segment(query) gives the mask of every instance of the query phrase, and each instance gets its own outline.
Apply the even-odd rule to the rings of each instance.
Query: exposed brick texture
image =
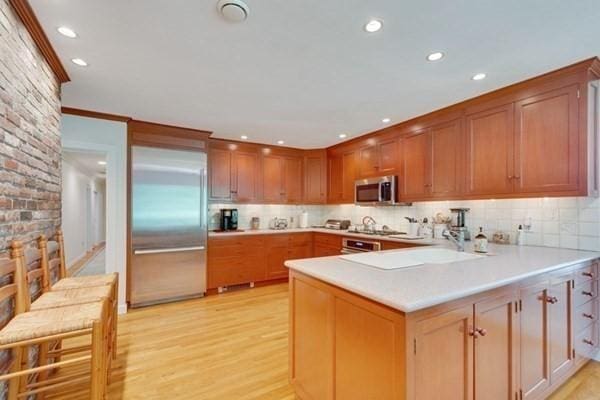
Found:
[[[23,240],[27,245],[34,245],[34,240],[42,233],[49,235],[60,225],[61,212],[60,135],[60,84],[7,0],[0,0],[0,254],[6,250],[13,239]]]

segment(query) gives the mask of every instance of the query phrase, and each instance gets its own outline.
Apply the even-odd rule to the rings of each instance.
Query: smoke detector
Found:
[[[248,16],[249,12],[249,8],[243,1],[239,0],[219,0],[217,6],[218,10],[225,19],[231,22],[241,22],[245,20]]]

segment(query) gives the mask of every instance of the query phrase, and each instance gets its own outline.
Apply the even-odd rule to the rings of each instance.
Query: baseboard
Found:
[[[595,359],[593,360],[600,361],[600,350],[599,352],[595,354],[596,355],[591,358]]]

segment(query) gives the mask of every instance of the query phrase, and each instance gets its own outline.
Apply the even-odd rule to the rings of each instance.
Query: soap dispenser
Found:
[[[487,237],[483,232],[483,230],[481,226],[479,229],[479,233],[476,235],[474,243],[474,248],[475,252],[483,253],[487,253],[488,251],[488,241]]]

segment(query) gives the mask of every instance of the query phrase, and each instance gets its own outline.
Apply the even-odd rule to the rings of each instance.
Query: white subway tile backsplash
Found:
[[[473,234],[483,227],[486,234],[491,236],[495,231],[500,230],[509,233],[513,243],[518,225],[532,224],[530,231],[525,233],[525,243],[531,245],[540,245],[554,247],[577,248],[593,250],[600,250],[600,200],[596,198],[582,197],[578,198],[542,198],[520,199],[478,200],[424,202],[415,203],[411,206],[385,207],[360,207],[350,204],[346,205],[300,206],[276,205],[242,205],[210,204],[211,227],[218,227],[218,209],[223,208],[239,208],[240,229],[248,229],[251,217],[258,216],[261,220],[261,227],[266,228],[270,219],[276,217],[285,218],[298,217],[304,209],[309,213],[309,225],[322,224],[327,219],[349,219],[355,224],[360,224],[364,216],[371,215],[379,225],[387,225],[393,229],[406,231],[408,224],[404,217],[426,218],[431,219],[438,212],[451,216],[449,209],[453,207],[466,207],[471,209],[467,214],[467,224]]]

